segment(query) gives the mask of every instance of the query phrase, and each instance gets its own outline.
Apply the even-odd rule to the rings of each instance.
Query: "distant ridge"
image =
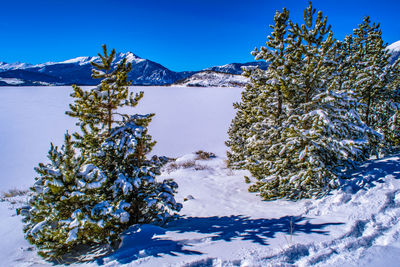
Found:
[[[97,55],[92,57],[79,57],[59,62],[48,62],[34,65],[26,63],[10,63],[0,62],[0,86],[19,86],[68,85],[74,84],[83,85],[94,85],[99,82],[91,78],[91,62],[100,62],[100,59]],[[138,56],[131,52],[125,53],[118,53],[113,63],[116,64],[126,57],[128,62],[132,63],[132,70],[127,76],[131,80],[133,85],[169,85],[198,73],[206,70],[196,71],[188,71],[178,72],[172,71],[158,63]],[[207,68],[207,70],[230,74],[241,74],[241,67],[246,66],[258,66],[266,70],[268,64],[264,62],[249,62],[247,63],[234,63]],[[220,78],[227,82],[218,86],[231,86],[229,80]]]
[[[176,72],[169,69],[156,62],[146,59],[140,57],[131,52],[125,53],[118,53],[113,63],[116,64],[125,57],[132,65],[132,71],[127,75],[134,85],[158,85],[201,86],[208,86],[227,87],[238,86],[243,87],[247,82],[245,78],[237,75],[242,74],[242,67],[256,66],[265,70],[268,68],[268,63],[262,61],[242,63],[232,63],[220,66],[214,66],[198,71],[190,71]],[[34,65],[26,63],[10,63],[0,62],[0,86],[29,86],[58,85],[69,85],[73,84],[84,85],[95,85],[99,81],[92,79],[91,74],[92,67],[90,62],[100,62],[100,58],[97,55],[92,57],[79,57],[59,62],[50,62]],[[400,40],[386,47],[391,54],[390,64],[400,57]]]
[[[31,85],[69,85],[73,84],[84,85],[93,85],[99,82],[91,78],[91,72],[92,67],[90,62],[100,62],[100,57],[95,57],[79,57],[59,62],[50,62],[34,65],[23,63],[13,63],[11,64],[0,62],[0,85],[16,85],[20,86]],[[128,78],[133,81],[133,85],[163,85],[172,83],[177,80],[184,78],[192,73],[182,72],[174,72],[153,61],[141,58],[130,52],[125,53],[118,53],[113,63],[116,64],[126,57],[128,62],[132,63],[133,67],[132,71],[129,73]],[[10,82],[12,77],[14,80]]]

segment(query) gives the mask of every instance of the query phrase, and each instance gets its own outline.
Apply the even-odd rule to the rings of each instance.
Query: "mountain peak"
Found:
[[[67,64],[76,63],[80,65],[86,64],[92,61],[93,61],[99,57],[93,57],[87,56],[85,57],[78,57],[64,61],[63,61],[59,63]]]
[[[78,57],[60,62],[55,63],[59,63],[64,64],[78,64],[82,66],[83,65],[89,64],[91,62],[97,62],[99,63],[101,61],[99,56],[81,56],[83,57]],[[122,53],[117,53],[114,60],[114,63],[118,63],[124,58],[126,58],[128,63],[137,63],[147,60],[142,58],[141,58],[133,53],[132,52],[128,52],[124,53],[120,52]]]
[[[0,69],[3,70],[18,69],[22,69],[27,68],[33,66],[33,65],[26,63],[16,62],[12,63],[0,62]]]
[[[117,53],[115,61],[119,61],[124,58],[126,58],[128,63],[137,63],[147,60],[138,56],[131,52],[128,52],[124,53]]]

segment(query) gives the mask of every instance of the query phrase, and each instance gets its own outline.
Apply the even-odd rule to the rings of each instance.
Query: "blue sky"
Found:
[[[96,55],[101,49],[101,44],[105,43],[119,52],[130,51],[140,56],[157,62],[175,71],[190,70],[198,70],[206,67],[234,62],[245,62],[254,60],[249,53],[255,48],[263,45],[270,30],[267,26],[272,23],[275,11],[285,7],[289,9],[291,19],[296,22],[302,22],[302,14],[309,1],[302,0],[153,0],[8,0],[0,0],[1,7],[0,26],[1,39],[0,46],[0,61],[15,62],[42,63],[48,61],[61,61],[75,57]],[[390,44],[400,39],[400,20],[398,16],[400,8],[400,0],[314,0],[313,6],[323,11],[332,27],[336,38],[341,39],[352,32],[362,20],[364,15],[369,15],[372,21],[381,23],[384,41]]]

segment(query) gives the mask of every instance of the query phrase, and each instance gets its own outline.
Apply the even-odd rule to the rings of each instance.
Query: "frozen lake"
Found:
[[[70,133],[78,128],[75,125],[76,120],[64,114],[72,100],[69,95],[72,91],[71,85],[62,87],[0,87],[0,191],[5,191],[12,188],[26,188],[33,183],[35,175],[33,168],[40,162],[47,162],[47,154],[51,141],[56,145],[62,145],[65,131],[69,129]],[[144,90],[144,97],[136,108],[131,109],[129,113],[157,113],[149,127],[150,133],[157,142],[151,154],[163,155],[174,157],[190,153],[202,149],[224,156],[226,148],[224,142],[227,138],[227,131],[235,112],[232,103],[240,100],[241,88],[200,88],[168,87],[131,87],[135,91]]]

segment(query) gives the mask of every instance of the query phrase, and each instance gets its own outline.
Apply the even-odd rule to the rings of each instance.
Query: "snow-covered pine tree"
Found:
[[[354,47],[354,43],[353,39],[351,35],[345,37],[344,41],[337,41],[335,44],[335,51],[334,60],[336,63],[333,67],[333,74],[332,74],[335,78],[337,85],[337,92],[345,92],[354,91],[354,83],[356,74],[354,70],[354,67],[356,60],[353,53]]]
[[[396,105],[395,96],[396,92],[393,87],[396,77],[399,73],[398,64],[390,65],[389,62],[390,55],[382,39],[382,32],[379,24],[373,23],[367,15],[359,26],[353,30],[354,38],[354,46],[352,51],[355,77],[353,87],[362,105],[359,110],[365,123],[376,131],[381,133],[384,138],[384,142],[370,144],[371,155],[380,152],[384,152],[390,149],[399,137],[398,132],[390,130],[396,128],[396,119],[398,112],[398,102]]]
[[[387,95],[384,97],[385,101],[383,112],[380,113],[384,115],[381,122],[380,129],[384,134],[385,141],[386,147],[389,151],[398,149],[400,146],[400,58],[392,65],[388,66],[386,72],[389,73],[387,80],[389,82],[388,86]]]
[[[128,86],[132,83],[126,78],[132,67],[131,63],[127,63],[126,57],[119,62],[114,62],[116,53],[114,49],[108,54],[106,45],[103,45],[103,55],[99,53],[100,63],[91,62],[93,72],[92,77],[95,79],[101,79],[100,85],[90,90],[84,90],[77,85],[73,85],[74,92],[70,95],[75,99],[73,104],[70,104],[70,110],[66,114],[79,120],[77,124],[82,129],[82,134],[78,133],[74,133],[74,137],[81,142],[76,143],[81,146],[84,152],[96,151],[104,140],[110,133],[113,125],[120,122],[124,118],[128,118],[128,114],[121,114],[118,109],[125,107],[135,107],[143,96],[143,92],[136,93],[130,92]],[[155,114],[149,114],[149,119]],[[155,144],[148,144],[150,148]]]
[[[155,144],[147,132],[147,127],[154,114],[138,115],[129,116],[120,112],[120,108],[126,106],[135,106],[143,95],[142,91],[134,96],[128,92],[127,74],[131,68],[124,58],[115,68],[113,64],[115,53],[114,49],[109,56],[104,45],[104,55],[100,55],[102,64],[94,64],[93,77],[103,79],[97,87],[86,91],[74,85],[74,104],[70,104],[71,110],[66,114],[78,118],[82,133],[75,133],[73,142],[70,135],[66,135],[65,144],[59,152],[53,145],[48,155],[52,163],[45,165],[41,163],[37,169],[39,176],[35,185],[32,189],[34,193],[30,201],[31,209],[25,219],[26,225],[25,230],[27,239],[38,247],[41,255],[47,258],[59,257],[82,245],[106,244],[115,247],[119,242],[121,233],[133,224],[162,223],[175,216],[175,212],[180,210],[182,206],[174,200],[177,184],[171,180],[160,182],[156,179],[160,167],[158,162],[146,159],[146,155]]]
[[[356,162],[365,158],[364,151],[368,140],[367,133],[368,129],[360,119],[355,109],[358,103],[345,92],[340,92],[339,88],[336,47],[332,32],[327,24],[327,18],[323,16],[321,11],[314,17],[316,11],[310,3],[304,12],[304,25],[300,26],[289,21],[290,33],[285,39],[283,60],[277,61],[277,69],[272,68],[266,72],[266,81],[261,92],[275,92],[275,94],[266,94],[263,106],[256,102],[257,107],[264,107],[262,114],[249,128],[249,132],[257,133],[248,138],[246,146],[249,155],[245,166],[259,181],[250,187],[250,191],[257,191],[266,200],[281,198],[296,199],[323,195],[335,186],[335,180],[339,175],[340,169],[353,166]],[[278,87],[283,94],[282,109],[277,109],[279,101]],[[276,110],[282,111],[277,121]],[[274,51],[265,54],[275,54]],[[275,90],[274,85],[278,85]]]
[[[230,149],[227,153],[229,167],[235,169],[243,169],[247,164],[247,159],[250,155],[246,147],[247,141],[251,136],[249,130],[256,121],[256,117],[258,113],[263,112],[254,104],[259,102],[258,98],[262,97],[261,92],[261,87],[263,86],[265,73],[257,67],[253,69],[250,68],[244,71],[244,75],[250,79],[250,84],[247,84],[245,89],[242,93],[241,102],[232,104],[237,111],[235,117],[232,121],[228,133],[229,138],[225,143]]]
[[[290,93],[285,85],[288,78],[284,76],[289,72],[288,67],[288,53],[287,26],[289,15],[289,11],[284,8],[282,12],[277,11],[274,17],[275,24],[270,26],[273,30],[266,43],[267,47],[263,47],[259,50],[256,48],[252,53],[257,60],[262,59],[269,63],[269,68],[266,72],[257,68],[250,68],[244,69],[243,75],[249,78],[250,82],[242,93],[242,102],[233,104],[237,111],[235,117],[228,132],[229,139],[226,143],[230,150],[227,155],[229,160],[230,166],[234,168],[244,168],[251,169],[253,173],[264,172],[269,168],[261,167],[258,163],[262,160],[276,160],[268,157],[265,150],[274,143],[278,141],[284,116],[284,95]]]
[[[24,228],[25,235],[29,242],[37,246],[39,250],[39,255],[48,258],[56,258],[66,253],[76,246],[79,239],[83,243],[97,243],[108,238],[109,232],[105,231],[101,220],[97,220],[91,216],[91,209],[97,205],[103,198],[102,193],[98,189],[103,186],[105,179],[103,172],[98,168],[92,164],[88,164],[84,157],[79,155],[74,147],[70,136],[67,132],[65,136],[65,141],[60,150],[52,145],[51,146],[48,157],[51,163],[45,164],[40,163],[35,169],[38,174],[35,184],[31,188],[33,195],[29,201],[30,209],[24,220],[26,224]],[[81,225],[78,220],[86,222]]]
[[[106,213],[109,205],[123,205],[128,213],[124,215],[124,221],[118,223],[113,227],[120,228],[125,228],[124,224],[131,225],[135,224],[164,223],[174,217],[174,212],[181,210],[181,204],[177,203],[174,198],[174,194],[178,186],[172,179],[162,181],[158,183],[155,176],[160,174],[160,167],[158,162],[147,159],[143,156],[150,151],[152,142],[150,136],[147,132],[147,128],[151,115],[140,115],[136,114],[127,118],[118,126],[111,129],[110,136],[105,140],[99,153],[93,157],[96,163],[104,172],[107,179],[105,183],[104,192],[106,198],[102,210],[95,211],[101,214]],[[115,232],[120,231],[115,228]]]

